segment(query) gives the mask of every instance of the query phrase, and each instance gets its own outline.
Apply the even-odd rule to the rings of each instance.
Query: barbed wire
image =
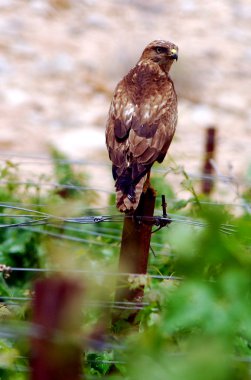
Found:
[[[110,167],[110,163],[96,161],[92,161],[84,159],[76,159],[54,158],[48,155],[41,154],[22,153],[10,151],[0,152],[0,160],[6,160],[6,158],[17,159],[30,159],[34,161],[19,161],[18,164],[34,164],[41,163],[53,165],[54,164],[84,165]],[[38,182],[32,181],[19,181],[2,179],[0,181],[0,185],[14,185],[31,186],[37,188],[41,188],[50,187],[56,190],[75,190],[81,192],[90,192],[94,191],[97,193],[113,194],[115,192],[109,189],[78,185],[73,183],[61,183],[48,181],[44,182],[40,179]],[[237,180],[233,175],[223,175],[215,163],[214,164],[215,174],[192,173],[186,172],[185,173],[191,180],[203,180],[220,181],[224,183],[231,183],[238,186],[240,179]],[[184,168],[174,165],[174,167],[164,168],[153,168],[152,171],[157,173],[161,173],[165,175],[171,173],[179,175],[184,175]],[[235,204],[200,201],[200,204],[220,205],[220,204],[233,207],[240,207],[245,209],[249,213],[251,213],[251,205],[242,199],[241,203]],[[168,200],[175,203],[175,200]],[[177,204],[181,200],[176,200]],[[192,204],[192,201],[188,202]],[[246,182],[249,183],[248,179]]]
[[[81,243],[86,243],[101,246],[109,243],[87,239],[77,236],[73,236],[68,234],[62,233],[62,229],[67,232],[86,233],[82,230],[64,226],[62,228],[62,223],[89,224],[95,224],[107,222],[122,222],[130,216],[125,216],[120,214],[109,215],[105,215],[73,217],[62,217],[31,209],[24,207],[2,204],[1,202],[0,207],[4,207],[19,211],[25,211],[31,214],[22,214],[14,216],[7,213],[0,214],[1,218],[21,218],[26,219],[19,222],[0,224],[0,228],[25,228],[32,232],[49,236],[53,238],[69,240]],[[0,152],[0,159],[14,157],[18,159],[31,159],[33,163],[38,161],[48,164],[58,163],[59,164],[70,164],[104,166],[109,166],[108,163],[100,162],[96,162],[80,159],[67,159],[55,158],[43,155],[26,154],[21,154],[17,152],[6,152]],[[147,217],[139,216],[134,218],[140,223],[145,223],[160,227],[168,225],[172,222],[177,223],[182,223],[197,227],[206,227],[210,225],[202,221],[196,220],[175,214],[169,214],[168,217],[160,216]],[[1,180],[0,184],[4,184],[21,185],[39,187],[52,187],[56,189],[72,189],[82,191],[94,191],[98,192],[113,193],[109,190],[83,186],[72,184],[64,184],[53,182],[45,182]],[[234,182],[233,176],[222,176],[218,170],[216,170],[217,175],[198,175],[188,174],[191,178],[210,179],[214,180],[219,178],[226,182],[227,181]],[[230,224],[221,224],[219,230],[226,234],[231,234],[235,231],[235,227]],[[112,239],[119,242],[120,237],[93,231],[88,234],[102,237],[106,239]],[[47,229],[36,228],[34,227],[45,226],[48,228],[60,229],[60,233],[54,232]],[[251,212],[251,206],[243,202],[240,206]],[[172,171],[172,169],[168,169],[157,169],[158,172],[167,173],[168,170]],[[61,223],[61,226],[56,226],[55,221]],[[176,173],[182,174],[181,167]],[[162,248],[168,248],[168,246],[158,245]],[[22,164],[26,163],[23,160]],[[151,243],[154,245],[158,243]]]
[[[30,226],[32,225],[43,224],[43,225],[52,223],[56,221],[61,222],[67,223],[82,224],[95,224],[109,222],[124,222],[125,219],[130,218],[130,219],[134,218],[137,222],[150,224],[154,226],[167,225],[172,222],[177,223],[183,223],[194,226],[199,227],[207,227],[210,225],[205,222],[196,220],[177,214],[170,214],[166,217],[157,215],[152,217],[146,216],[137,216],[120,214],[110,215],[104,215],[73,217],[64,217],[56,215],[50,214],[32,209],[4,204],[0,202],[0,207],[8,208],[13,210],[30,212],[40,216],[40,217],[34,220],[23,221],[19,223],[7,224],[1,224],[0,228],[19,227]],[[219,230],[227,234],[231,234],[236,231],[233,225],[224,223],[220,225]],[[44,233],[51,234],[51,236],[55,235],[55,237],[60,237],[56,234],[48,231],[34,230],[34,232]],[[64,234],[60,234],[63,240]],[[71,240],[73,237],[69,235]]]

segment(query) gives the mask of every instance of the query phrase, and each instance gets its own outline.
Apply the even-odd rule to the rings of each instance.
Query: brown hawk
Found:
[[[136,209],[148,174],[155,161],[162,162],[166,154],[174,134],[177,122],[177,98],[173,82],[168,74],[174,60],[178,59],[178,47],[173,43],[161,40],[156,40],[147,45],[135,67],[117,84],[111,104],[106,129],[106,142],[110,158],[113,164],[112,171],[115,182],[117,208],[123,212]]]

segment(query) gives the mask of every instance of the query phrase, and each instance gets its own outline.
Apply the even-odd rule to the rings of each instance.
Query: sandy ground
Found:
[[[179,98],[179,123],[175,139],[170,148],[170,156],[190,173],[199,173],[203,154],[205,128],[211,125],[217,126],[218,140],[216,163],[217,171],[222,174],[235,176],[241,183],[245,178],[251,159],[250,143],[251,139],[251,69],[251,2],[247,0],[223,0],[215,1],[179,0],[172,2],[161,0],[149,1],[137,0],[0,0],[0,158],[5,161],[7,152],[17,152],[25,156],[40,156],[48,153],[48,147],[52,145],[63,151],[71,158],[80,158],[108,165],[83,167],[92,175],[92,186],[112,189],[112,181],[109,169],[109,163],[105,149],[104,132],[108,109],[114,87],[119,79],[134,65],[145,45],[152,40],[159,38],[175,42],[180,48],[179,60],[172,71]],[[49,172],[46,165],[29,166],[25,168],[32,176]]]

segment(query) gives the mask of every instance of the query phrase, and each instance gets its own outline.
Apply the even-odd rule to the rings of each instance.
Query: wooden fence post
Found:
[[[132,218],[126,217],[125,218],[122,235],[119,263],[119,273],[126,272],[140,274],[146,274],[148,262],[152,227],[152,223],[149,224],[137,221],[137,216],[143,216],[153,217],[154,212],[156,193],[150,186],[145,193],[142,193],[139,205]],[[127,301],[141,303],[144,293],[144,287],[143,285],[136,289],[130,289],[127,282],[127,285],[123,276],[117,281],[117,289],[115,297],[115,301]],[[133,311],[128,314],[126,320],[131,323],[133,323],[138,312]],[[113,315],[113,323],[120,319],[123,312],[116,311]]]
[[[213,174],[214,170],[212,164],[212,158],[213,160],[215,154],[216,136],[216,128],[214,127],[209,127],[206,131],[205,151],[205,155],[204,160],[202,172],[202,193],[208,195],[212,192],[214,185],[214,180],[209,177]]]
[[[64,379],[71,380],[78,380],[83,379],[81,360],[82,352],[79,336],[81,321],[81,307],[83,295],[83,287],[78,281],[69,278],[55,277],[57,276],[38,280],[35,284],[35,295],[32,307],[32,321],[34,329],[34,335],[31,339],[31,353],[30,358],[31,376],[31,380],[60,380]]]

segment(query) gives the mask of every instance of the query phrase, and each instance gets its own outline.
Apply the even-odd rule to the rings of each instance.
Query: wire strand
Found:
[[[106,215],[74,217],[63,217],[49,214],[25,208],[14,206],[4,206],[7,208],[18,210],[25,211],[37,214],[43,216],[43,219],[42,217],[38,219],[24,222],[9,224],[1,224],[0,228],[19,227],[29,226],[33,224],[48,224],[52,221],[58,220],[59,221],[68,223],[89,224],[95,224],[107,222],[123,222],[125,218],[135,219],[140,222],[147,223],[158,226],[165,224],[170,224],[171,222],[182,223],[199,227],[208,227],[210,224],[175,214],[171,214],[167,217],[159,216],[147,217],[149,216],[131,216],[116,214],[118,215]],[[235,232],[235,227],[230,224],[221,224],[219,228],[221,232],[228,234]],[[43,234],[49,234],[53,237],[53,233],[45,231],[39,230],[34,230],[34,232],[39,232]],[[63,235],[54,234],[54,237],[58,237],[62,236],[62,240],[65,236]],[[4,207],[1,203],[0,207]]]
[[[151,304],[146,302],[126,302],[106,301],[102,301],[96,300],[98,301],[89,301],[85,302],[85,305],[92,307],[97,307],[108,308],[126,310],[142,310],[146,308],[151,306]],[[28,302],[32,301],[35,297],[14,297],[0,296],[0,302],[3,302],[9,305],[19,305],[19,302]],[[159,309],[155,307],[151,307],[151,310],[156,312]]]
[[[152,274],[141,274],[137,273],[119,272],[113,272],[109,271],[105,272],[101,271],[93,271],[78,269],[67,270],[63,270],[52,268],[32,268],[10,267],[6,267],[8,273],[15,272],[29,272],[40,273],[63,273],[82,274],[86,274],[92,276],[96,276],[121,277],[119,276],[126,277],[134,278],[140,277],[144,277],[154,279],[179,281],[182,280],[182,277],[166,275]],[[4,272],[4,269],[2,269],[2,272]]]

